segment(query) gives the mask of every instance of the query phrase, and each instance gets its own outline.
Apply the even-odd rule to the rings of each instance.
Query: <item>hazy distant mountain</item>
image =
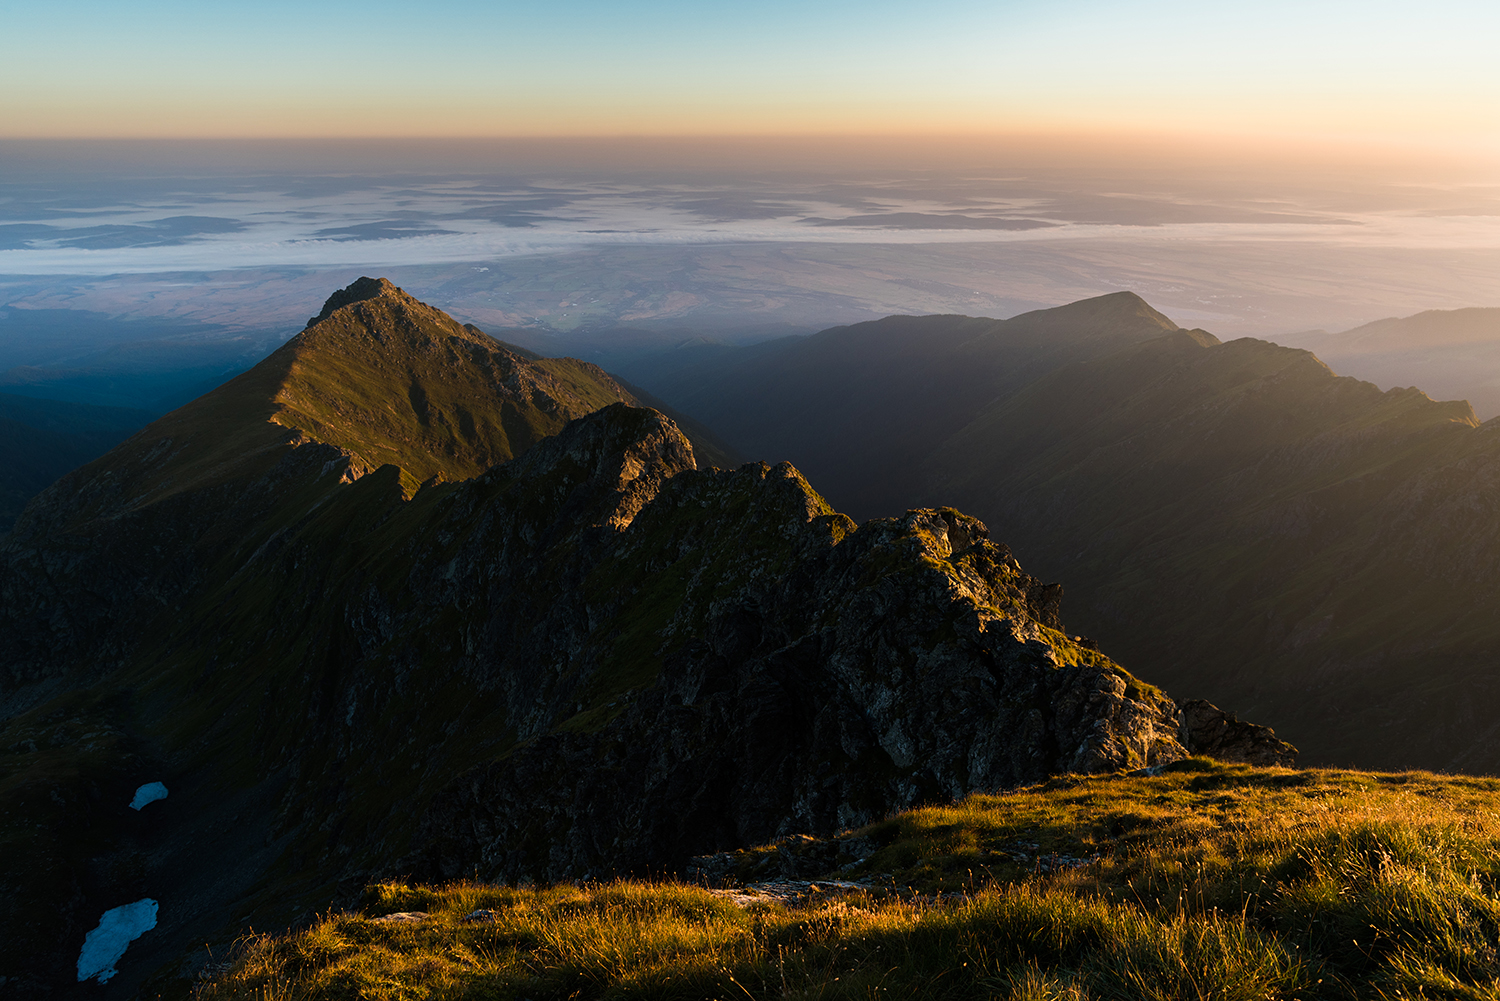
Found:
[[[0,535],[4,534],[30,498],[68,471],[103,454],[156,416],[150,412],[124,408],[100,407],[0,393]]]
[[[1467,308],[1454,310],[1430,310],[1403,318],[1389,318],[1372,322],[1337,334],[1328,335],[1326,344],[1345,350],[1384,351],[1465,344],[1500,342],[1500,308]]]
[[[959,316],[896,317],[827,330],[806,338],[787,339],[740,349],[705,349],[703,361],[640,374],[637,380],[670,404],[699,419],[748,456],[784,459],[816,472],[818,484],[837,506],[862,518],[903,507],[915,496],[909,476],[929,450],[965,426],[986,406],[1064,363],[1099,356],[1178,327],[1131,292],[1122,292],[1000,321]]]
[[[1418,385],[1437,398],[1468,400],[1483,420],[1500,414],[1500,308],[1469,308],[1453,310],[1432,310],[1403,318],[1388,318],[1338,333],[1314,331],[1277,337],[1278,342],[1311,350],[1337,370],[1387,387]]]
[[[592,364],[517,353],[381,281],[364,280],[335,295],[307,329],[248,372],[171,414],[40,494],[0,546],[0,741],[8,778],[0,788],[0,966],[15,997],[56,997],[71,988],[82,938],[104,910],[147,897],[159,903],[157,929],[134,945],[104,995],[130,996],[154,969],[176,976],[184,949],[348,904],[375,874],[550,879],[671,870],[693,855],[806,831],[830,833],[914,804],[1038,780],[1053,772],[1109,772],[1171,762],[1197,751],[1285,764],[1296,752],[1267,733],[1196,704],[1190,714],[1061,626],[1058,588],[1031,577],[974,519],[945,508],[855,524],[832,510],[791,465],[700,470],[692,443],[664,414],[630,405],[626,392]],[[169,797],[133,812],[133,790],[163,781]]]

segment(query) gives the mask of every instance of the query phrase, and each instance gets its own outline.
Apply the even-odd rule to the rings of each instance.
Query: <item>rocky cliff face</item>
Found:
[[[350,604],[332,611],[348,640],[327,654],[339,663],[318,697],[337,722],[316,741],[337,746],[306,790],[311,799],[368,782],[371,768],[359,746],[444,724],[438,692],[460,675],[468,702],[463,718],[481,714],[493,748],[465,769],[451,761],[419,794],[426,811],[403,865],[438,873],[547,878],[667,868],[691,854],[795,832],[857,825],[913,804],[1037,780],[1051,773],[1141,767],[1185,757],[1175,703],[1056,628],[1057,591],[1028,576],[978,522],[950,510],[918,511],[858,527],[829,508],[792,467],[751,465],[735,471],[697,471],[690,446],[666,417],[617,405],[574,423],[518,460],[468,484],[433,487],[421,523],[390,537],[385,549],[402,567],[390,590],[363,574],[340,585]],[[279,592],[295,601],[298,572],[318,558],[292,544],[278,556]],[[282,614],[289,644],[306,631],[295,614]],[[411,704],[415,684],[428,691],[428,705]],[[233,658],[232,640],[217,655]]]
[[[633,641],[657,651],[649,685],[579,700],[580,716],[518,744],[505,759],[467,772],[434,798],[418,841],[429,870],[449,877],[472,869],[502,877],[557,878],[667,868],[708,847],[757,843],[780,835],[857,826],[918,803],[952,800],[974,790],[1015,786],[1061,771],[1095,772],[1152,765],[1185,757],[1173,702],[1048,624],[1054,608],[1032,604],[1045,591],[977,521],[951,510],[924,510],[860,526],[830,513],[793,468],[758,465],[731,472],[680,472],[665,483],[582,579],[634,566],[619,613],[604,605],[582,610],[609,632],[651,614],[664,626]],[[606,410],[589,421],[622,419]]]
[[[617,403],[560,425],[517,457],[457,483],[435,474],[413,489],[409,472],[369,457],[419,448],[420,411],[455,414],[478,376],[446,323],[405,323],[421,310],[383,288],[331,307],[294,350],[165,420],[55,488],[30,509],[0,568],[8,622],[0,679],[38,705],[5,722],[0,749],[18,779],[0,791],[7,820],[3,898],[37,903],[8,917],[0,955],[8,965],[50,955],[59,985],[96,913],[147,894],[161,903],[154,943],[136,962],[164,962],[242,913],[259,925],[295,919],[382,873],[551,878],[676,869],[692,856],[792,833],[829,833],[916,804],[1029,782],[1060,771],[1096,772],[1161,764],[1190,754],[1204,724],[1186,729],[1177,704],[1060,627],[1060,588],[1032,579],[978,521],[946,508],[855,524],[829,507],[791,465],[699,470],[692,443],[661,413]],[[126,815],[125,793],[151,780],[175,790],[148,830]],[[318,420],[292,421],[286,386],[323,386]],[[359,370],[365,404],[326,396],[342,376]],[[66,910],[46,904],[64,879],[73,880]],[[374,400],[391,408],[379,421],[355,419]],[[140,978],[123,966],[117,993]]]

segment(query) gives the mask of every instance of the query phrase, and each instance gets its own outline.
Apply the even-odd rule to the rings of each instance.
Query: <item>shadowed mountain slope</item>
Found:
[[[1059,365],[1100,355],[1178,328],[1133,293],[1121,292],[1003,320],[950,316],[901,316],[826,330],[809,337],[740,349],[715,351],[701,363],[663,372],[660,378],[633,377],[667,402],[707,424],[745,454],[788,460],[807,470],[839,507],[861,518],[909,504],[912,492],[902,478],[934,445],[960,429],[996,398],[1003,398]]]
[[[792,458],[849,510],[951,503],[982,518],[1032,567],[1069,584],[1071,619],[1130,664],[1145,664],[1173,690],[1193,690],[1294,735],[1312,761],[1343,765],[1500,770],[1490,719],[1500,711],[1492,665],[1500,646],[1500,543],[1496,488],[1500,438],[1464,401],[1437,403],[1416,389],[1389,390],[1335,375],[1311,353],[1249,339],[1223,344],[1203,331],[1183,331],[1132,295],[1121,293],[999,322],[958,317],[901,317],[834,330],[746,357],[736,369],[721,350],[704,384],[650,387],[764,459]],[[1418,337],[1474,345],[1485,340],[1495,310],[1466,310],[1387,321],[1341,336],[1380,346]]]
[[[1500,645],[1500,494],[1500,423],[1480,424],[1463,401],[1440,403],[1411,388],[1382,392],[1368,383],[1337,377],[1310,353],[1249,339],[1220,344],[1178,332],[1101,360],[1063,368],[989,410],[931,454],[923,469],[928,491],[984,514],[1035,564],[1072,582],[1069,604],[1092,631],[1173,686],[1187,685],[1296,734],[1315,760],[1380,767],[1417,764],[1485,771],[1500,769],[1488,720],[1500,707],[1492,661]]]
[[[0,672],[12,685],[55,677],[68,654],[115,636],[108,649],[127,650],[146,622],[324,502],[305,472],[337,468],[346,482],[388,465],[405,497],[428,479],[464,480],[510,458],[575,418],[613,402],[634,400],[598,367],[571,359],[528,359],[379,279],[365,278],[337,294],[307,328],[250,370],[143,429],[104,457],[65,477],[37,497],[18,520],[6,545],[12,572],[0,581]],[[70,559],[59,567],[54,554],[66,551]]]
[[[101,455],[157,416],[151,413],[127,408],[103,407],[0,393],[0,535],[8,532],[15,518],[34,495],[74,468]]]
[[[82,939],[104,910],[147,897],[159,903],[158,928],[132,947],[103,997],[128,996],[150,973],[179,974],[184,950],[252,923],[274,927],[350,901],[368,878],[401,873],[543,879],[669,870],[706,851],[872,821],[895,809],[1035,780],[1058,771],[1102,772],[1179,760],[1192,751],[1275,764],[1292,760],[1292,747],[1199,701],[1179,705],[1061,626],[1058,588],[1030,577],[980,523],[947,507],[855,524],[832,510],[790,464],[700,469],[691,442],[664,414],[618,402],[562,423],[612,390],[591,365],[525,359],[377,281],[345,289],[303,334],[248,373],[157,423],[39,496],[0,550],[0,690],[6,712],[0,731],[0,973],[16,996],[40,997],[69,986]],[[171,795],[137,813],[127,807],[135,787],[163,781]],[[443,482],[498,456],[510,459],[457,482]]]

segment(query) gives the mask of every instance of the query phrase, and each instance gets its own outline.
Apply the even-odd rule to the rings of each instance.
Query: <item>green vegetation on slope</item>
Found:
[[[136,439],[110,453],[84,474],[113,476],[116,488],[85,500],[66,495],[74,525],[113,509],[98,506],[123,497],[135,509],[207,488],[239,483],[262,475],[287,454],[287,445],[312,440],[343,449],[354,457],[352,477],[388,464],[398,466],[405,496],[436,474],[449,481],[467,479],[510,459],[573,419],[613,403],[634,400],[598,367],[571,359],[534,359],[515,354],[505,345],[408,296],[385,279],[362,279],[336,294],[310,326],[246,372],[146,427]]]
[[[241,940],[230,964],[199,996],[215,999],[494,998],[983,998],[1034,999],[1493,998],[1500,989],[1500,781],[1431,775],[1250,769],[1193,759],[1148,776],[1064,777],[1007,795],[971,797],[952,806],[911,811],[848,835],[874,850],[866,860],[834,877],[866,880],[872,888],[850,892],[826,884],[791,902],[736,903],[731,895],[677,883],[613,883],[521,888],[459,883],[439,888],[385,884],[369,888],[359,912],[327,916],[301,932]],[[429,916],[411,923],[375,919],[398,911]]]
[[[362,279],[350,287],[351,301],[325,315],[267,360],[280,363],[285,373],[276,396],[275,423],[299,429],[319,441],[350,450],[373,468],[389,463],[401,467],[406,493],[437,473],[450,481],[470,478],[519,454],[536,441],[556,433],[568,420],[630,397],[598,367],[571,359],[524,359],[481,332],[405,295],[385,280]]]

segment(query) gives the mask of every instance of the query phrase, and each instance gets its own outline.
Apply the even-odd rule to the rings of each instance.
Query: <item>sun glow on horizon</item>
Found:
[[[1500,132],[1500,64],[1488,50],[1500,31],[1500,9],[1448,0],[1421,8],[1388,2],[1234,3],[1205,8],[1182,0],[1010,2],[947,0],[929,5],[833,0],[803,6],[779,1],[750,8],[708,7],[669,0],[628,7],[587,0],[535,7],[448,0],[417,12],[392,3],[304,5],[278,0],[243,8],[210,8],[167,0],[124,8],[83,0],[66,0],[7,13],[12,52],[0,70],[0,137],[221,137],[757,135],[1197,133],[1324,141],[1435,143],[1452,149],[1493,147]]]

